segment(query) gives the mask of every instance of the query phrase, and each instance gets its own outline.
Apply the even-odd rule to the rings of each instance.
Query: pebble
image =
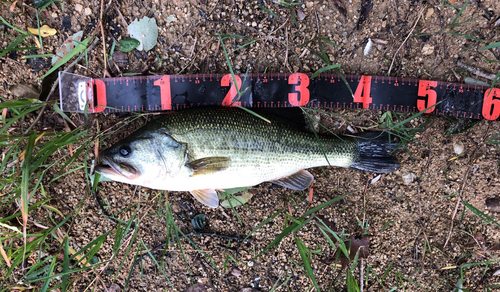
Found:
[[[406,174],[402,176],[403,184],[405,185],[409,185],[415,180],[416,176],[414,173],[409,173],[407,174]]]
[[[423,48],[422,49],[422,54],[425,55],[430,55],[434,53],[434,46],[433,46],[429,44],[425,44]]]
[[[76,4],[75,7],[75,11],[79,12],[80,13],[82,12],[83,8],[84,7],[80,4]]]
[[[84,11],[84,15],[86,16],[90,16],[92,14],[92,10],[89,8],[85,8]]]
[[[460,143],[455,143],[454,141],[453,146],[453,148],[454,152],[458,155],[462,154],[464,151],[464,146]]]
[[[490,198],[486,199],[486,207],[491,211],[496,212],[500,212],[500,197],[492,197],[494,198]]]

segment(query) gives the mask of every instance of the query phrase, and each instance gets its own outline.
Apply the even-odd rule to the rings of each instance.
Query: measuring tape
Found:
[[[59,78],[61,107],[63,111],[72,112],[104,113],[173,110],[196,106],[240,106],[252,108],[277,108],[298,106],[328,108],[357,108],[411,112],[425,111],[427,113],[465,118],[496,120],[500,117],[500,89],[473,85],[393,77],[346,75],[322,74],[311,79],[311,74],[297,73],[273,73],[238,75],[224,74],[170,75],[124,77],[96,79],[60,71]]]

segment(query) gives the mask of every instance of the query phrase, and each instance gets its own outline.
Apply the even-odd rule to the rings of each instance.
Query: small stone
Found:
[[[427,11],[425,17],[426,20],[429,20],[432,16],[434,13],[434,8],[430,7]]]
[[[415,180],[416,176],[416,175],[412,173],[407,173],[409,174],[406,174],[402,176],[403,184],[405,185],[409,185]]]
[[[252,261],[250,261],[246,264],[250,267],[252,267],[254,264],[254,262]]]
[[[494,198],[490,198],[486,199],[486,208],[491,211],[496,212],[500,212],[500,197],[492,197]]]
[[[241,275],[241,271],[238,269],[236,268],[232,270],[231,273],[232,275],[236,277],[240,277]]]
[[[80,13],[82,12],[83,8],[84,7],[80,4],[76,4],[75,7],[75,11],[79,12]]]
[[[306,2],[306,6],[309,10],[310,9],[314,6],[314,2],[312,1],[308,1],[310,2]]]
[[[92,10],[89,8],[85,8],[84,11],[84,15],[86,16],[90,16],[92,14]]]
[[[251,27],[256,27],[257,25],[258,24],[254,21],[254,23],[253,21],[251,25],[253,26]]]
[[[464,146],[460,143],[453,143],[453,148],[454,152],[458,155],[462,154],[464,151]]]
[[[423,48],[422,49],[422,54],[425,55],[430,55],[434,53],[434,46],[433,46],[429,44],[425,44]]]

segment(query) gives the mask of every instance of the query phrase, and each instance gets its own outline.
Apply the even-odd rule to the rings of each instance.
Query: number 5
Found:
[[[429,107],[430,107],[436,104],[437,98],[437,94],[435,90],[431,89],[431,87],[436,87],[437,85],[437,81],[432,81],[420,80],[419,82],[418,95],[420,97],[427,97],[427,104],[425,99],[418,99],[417,102],[417,107],[419,111],[422,111]],[[435,108],[436,107],[433,107],[424,112],[428,114],[433,112]]]

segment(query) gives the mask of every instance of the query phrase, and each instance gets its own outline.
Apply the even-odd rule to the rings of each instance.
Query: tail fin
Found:
[[[384,132],[383,133],[377,132],[365,132],[355,136],[359,149],[359,157],[350,167],[350,168],[377,173],[387,173],[392,172],[398,169],[400,165],[397,159],[393,155],[397,149],[399,144],[395,139],[394,135],[390,135]]]

